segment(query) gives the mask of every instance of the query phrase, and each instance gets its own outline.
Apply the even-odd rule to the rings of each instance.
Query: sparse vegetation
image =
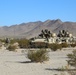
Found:
[[[13,51],[18,48],[28,48],[30,44],[29,45],[30,41],[26,39],[13,39],[9,41],[11,42],[8,44],[7,45],[7,49],[11,51]]]
[[[27,56],[31,61],[32,62],[41,62],[46,61],[50,58],[48,56],[48,52],[49,51],[45,50],[41,49],[43,50],[31,51],[29,51],[27,55]]]

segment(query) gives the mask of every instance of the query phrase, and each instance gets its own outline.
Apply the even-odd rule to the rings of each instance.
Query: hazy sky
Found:
[[[43,21],[44,21],[48,19],[52,20],[55,19],[61,19],[63,21],[71,21],[76,22],[76,0],[0,0],[0,26],[8,25],[19,24],[25,22],[25,23],[29,22],[40,21],[38,20]]]

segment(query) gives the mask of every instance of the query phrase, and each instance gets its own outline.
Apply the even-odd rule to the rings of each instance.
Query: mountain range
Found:
[[[76,36],[76,22],[63,22],[59,19],[55,19],[57,20],[49,20],[43,21],[45,22],[39,21],[33,22],[23,23],[16,25],[6,26],[0,27],[0,37],[10,37],[15,38],[13,37],[18,38],[27,38],[27,39],[38,36],[41,32],[41,30],[47,29],[51,31],[51,32],[58,33],[60,29],[61,30],[66,30],[71,33],[75,36]]]

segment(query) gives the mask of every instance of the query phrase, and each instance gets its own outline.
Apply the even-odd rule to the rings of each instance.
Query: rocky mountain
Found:
[[[20,38],[24,38],[24,37],[29,39],[30,38],[37,36],[38,36],[38,33],[39,35],[42,29],[44,30],[45,29],[51,30],[49,31],[53,32],[58,33],[59,30],[63,30],[63,29],[68,31],[74,35],[75,37],[76,33],[76,22],[63,22],[59,19],[55,20],[47,20],[43,22],[39,21],[34,22],[24,23],[18,25],[6,26],[0,27],[0,37],[10,37],[14,38],[15,37]]]

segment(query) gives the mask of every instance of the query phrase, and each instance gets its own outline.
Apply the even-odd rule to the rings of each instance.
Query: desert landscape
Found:
[[[0,0],[0,75],[76,75],[76,10],[76,0]]]
[[[50,51],[49,54],[49,61],[48,61],[42,63],[38,62],[39,63],[34,62],[34,63],[30,61],[27,57],[27,51],[29,50],[25,49],[18,49],[18,51],[16,52],[6,50],[4,46],[1,50],[0,48],[0,75],[61,75],[63,72],[64,75],[68,75],[67,71],[59,71],[56,69],[62,69],[62,67],[66,67],[67,65],[67,61],[65,60],[68,60],[67,55],[67,54],[72,53],[72,50],[76,49],[76,48],[64,48],[60,51],[61,50],[55,51]]]

